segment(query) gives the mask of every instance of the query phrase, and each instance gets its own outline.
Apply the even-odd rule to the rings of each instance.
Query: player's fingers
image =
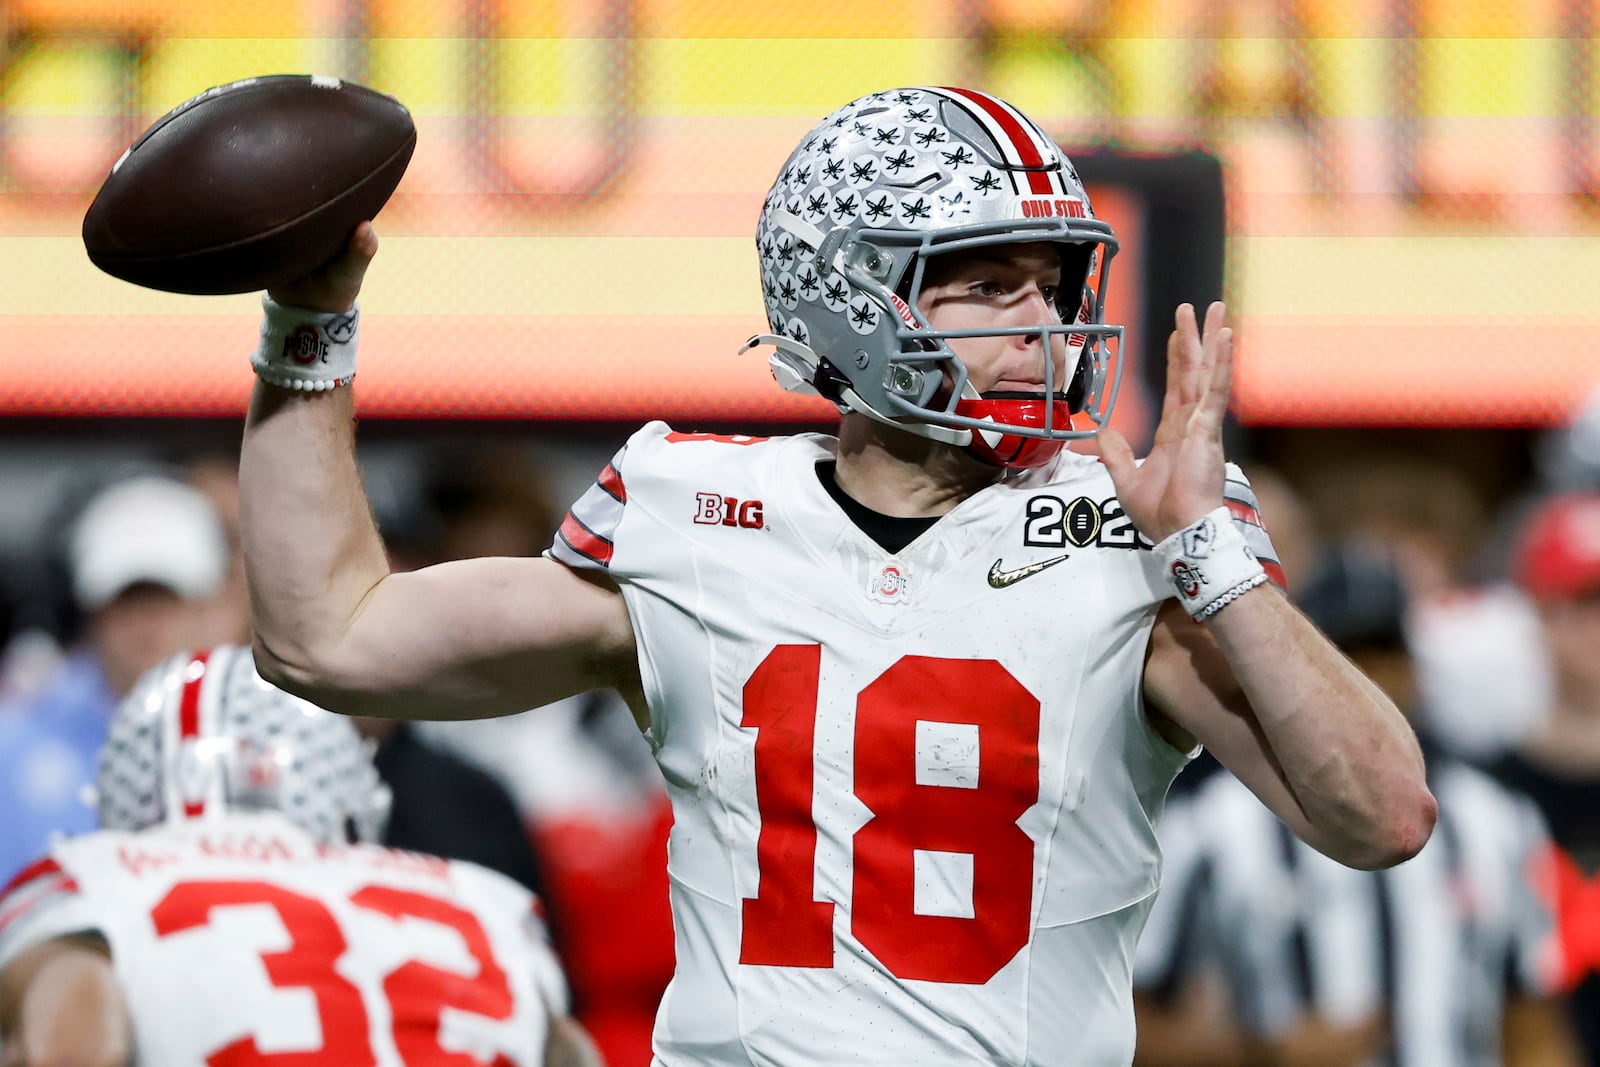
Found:
[[[1186,343],[1183,333],[1183,309],[1188,305],[1180,305],[1175,315],[1175,327],[1169,335],[1167,348],[1166,387],[1163,400],[1162,413],[1163,419],[1183,404],[1186,387]]]
[[[1202,341],[1194,307],[1187,302],[1179,305],[1175,314],[1175,329],[1169,349],[1169,363],[1175,357],[1178,365],[1179,399],[1180,405],[1196,402],[1204,391]]]
[[[342,253],[329,264],[329,280],[338,285],[359,287],[369,266],[377,253],[379,244],[375,229],[370,221],[361,223],[352,234]]]
[[[369,220],[359,224],[353,232],[346,251],[362,256],[369,261],[375,256],[379,246],[379,241],[373,223]]]
[[[1121,486],[1125,478],[1131,475],[1136,466],[1131,447],[1123,436],[1116,429],[1104,428],[1096,436],[1101,459],[1105,465],[1115,485]]]
[[[358,225],[340,253],[328,262],[305,276],[269,289],[269,296],[279,304],[327,312],[342,312],[353,306],[360,291],[367,270],[376,254],[379,241],[369,220]]]
[[[1194,409],[1190,421],[1192,425],[1206,433],[1219,434],[1231,399],[1232,359],[1231,328],[1223,327],[1207,338],[1208,358],[1210,363],[1204,397]]]

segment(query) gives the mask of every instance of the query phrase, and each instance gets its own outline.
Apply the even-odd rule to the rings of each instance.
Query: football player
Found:
[[[16,877],[0,900],[0,1057],[6,1067],[52,1064],[102,1064],[497,1065],[595,1065],[586,1037],[565,1013],[566,986],[529,892],[480,866],[374,846],[390,801],[351,722],[269,686],[256,675],[249,649],[226,646],[170,660],[147,673],[118,707],[97,775],[100,831],[64,840]]]
[[[872,93],[827,116],[788,157],[762,208],[756,234],[773,372],[783,387],[828,397],[842,412],[837,436],[719,437],[650,424],[636,433],[571,511],[546,559],[476,559],[391,575],[369,516],[353,455],[356,294],[378,242],[364,223],[338,260],[269,294],[242,457],[245,544],[261,668],[280,684],[347,713],[447,718],[509,714],[590,688],[611,686],[629,697],[667,781],[676,819],[669,847],[678,968],[658,1014],[654,1051],[660,1064],[1128,1064],[1133,1054],[1130,955],[1160,880],[1154,824],[1169,783],[1203,742],[1305,840],[1346,864],[1380,868],[1416,853],[1436,817],[1415,739],[1397,709],[1277,591],[1273,552],[1244,475],[1224,462],[1220,435],[1232,377],[1231,337],[1222,306],[1177,309],[1162,419],[1142,462],[1106,423],[1116,392],[1120,328],[1104,323],[1104,298],[1116,242],[1060,148],[1021,111],[981,91],[924,87]],[[302,366],[293,357],[306,330],[326,343],[326,359]],[[1063,447],[1095,436],[1104,461]],[[605,285],[646,284],[620,264]]]

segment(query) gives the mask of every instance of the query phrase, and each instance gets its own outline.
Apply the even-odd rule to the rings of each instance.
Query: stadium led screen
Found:
[[[1010,98],[1075,147],[1180,155],[1198,147],[1220,159],[1226,194],[1226,290],[1241,340],[1236,412],[1244,422],[1534,426],[1559,420],[1600,375],[1593,293],[1599,281],[1593,6],[1549,0],[1536,4],[1323,2],[1289,6],[918,0],[753,6],[729,0],[610,0],[531,4],[482,0],[162,0],[15,0],[0,11],[11,47],[0,56],[0,408],[10,415],[224,415],[242,412],[257,311],[254,297],[183,297],[140,290],[98,274],[84,256],[77,227],[104,171],[145,124],[203,88],[253,74],[304,70],[341,75],[397,95],[415,114],[421,139],[409,173],[379,223],[384,246],[364,295],[361,408],[369,416],[807,421],[829,408],[775,390],[760,352],[739,356],[740,343],[764,326],[752,233],[762,195],[796,139],[819,117],[858,94],[891,85],[966,82]],[[1111,178],[1097,203],[1120,226],[1145,283],[1172,267],[1136,247],[1170,220]],[[1148,287],[1121,295],[1149,343]]]

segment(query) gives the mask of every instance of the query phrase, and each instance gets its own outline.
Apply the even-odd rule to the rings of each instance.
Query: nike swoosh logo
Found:
[[[1068,559],[1069,553],[1011,570],[1002,570],[1002,560],[997,559],[991,567],[987,575],[988,584],[995,589],[1005,588]]]

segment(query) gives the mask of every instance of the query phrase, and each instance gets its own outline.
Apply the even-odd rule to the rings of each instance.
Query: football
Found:
[[[141,135],[112,168],[83,219],[83,240],[90,260],[107,274],[138,285],[170,292],[213,295],[257,291],[295,279],[334,257],[359,222],[374,217],[396,189],[415,148],[416,131],[409,112],[394,97],[328,76],[274,75],[247,79],[210,89],[170,111]]]

